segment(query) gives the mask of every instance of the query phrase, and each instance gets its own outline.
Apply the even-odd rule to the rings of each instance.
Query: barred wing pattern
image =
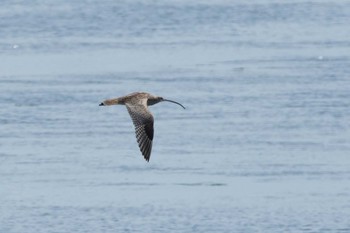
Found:
[[[126,104],[127,109],[135,127],[135,131],[138,144],[141,152],[146,160],[147,161],[149,161],[151,153],[152,147],[152,142],[154,134],[154,127],[153,129],[154,120],[152,114],[148,110],[146,106],[146,105],[140,103],[138,104]]]

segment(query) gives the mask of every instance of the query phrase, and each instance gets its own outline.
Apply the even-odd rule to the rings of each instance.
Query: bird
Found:
[[[165,101],[173,103],[180,105],[184,110],[185,108],[183,105],[175,101],[167,99],[144,92],[135,92],[121,97],[115,98],[107,99],[100,103],[99,106],[125,105],[132,120],[135,130],[136,138],[141,152],[145,160],[149,162],[151,154],[153,138],[154,136],[154,119],[152,113],[149,111],[148,106],[156,104]]]

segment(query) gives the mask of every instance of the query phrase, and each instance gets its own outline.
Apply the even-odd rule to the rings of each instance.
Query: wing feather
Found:
[[[130,104],[126,103],[126,106],[135,128],[135,133],[140,150],[142,154],[147,161],[149,161],[151,153],[153,139],[154,133],[154,120],[152,115],[145,104],[138,103],[136,104]]]

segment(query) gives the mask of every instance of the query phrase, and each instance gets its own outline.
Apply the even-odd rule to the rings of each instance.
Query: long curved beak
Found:
[[[166,99],[163,99],[163,101],[171,102],[179,105],[184,109],[186,108],[181,104],[175,101],[170,100]]]

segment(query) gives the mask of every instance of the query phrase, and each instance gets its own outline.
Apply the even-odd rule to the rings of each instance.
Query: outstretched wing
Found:
[[[139,104],[126,104],[127,109],[130,115],[132,120],[135,127],[135,131],[138,144],[141,152],[144,157],[147,161],[149,161],[151,153],[152,147],[152,143],[154,132],[153,123],[154,125],[154,120],[152,115],[148,110],[146,106],[147,105]]]

